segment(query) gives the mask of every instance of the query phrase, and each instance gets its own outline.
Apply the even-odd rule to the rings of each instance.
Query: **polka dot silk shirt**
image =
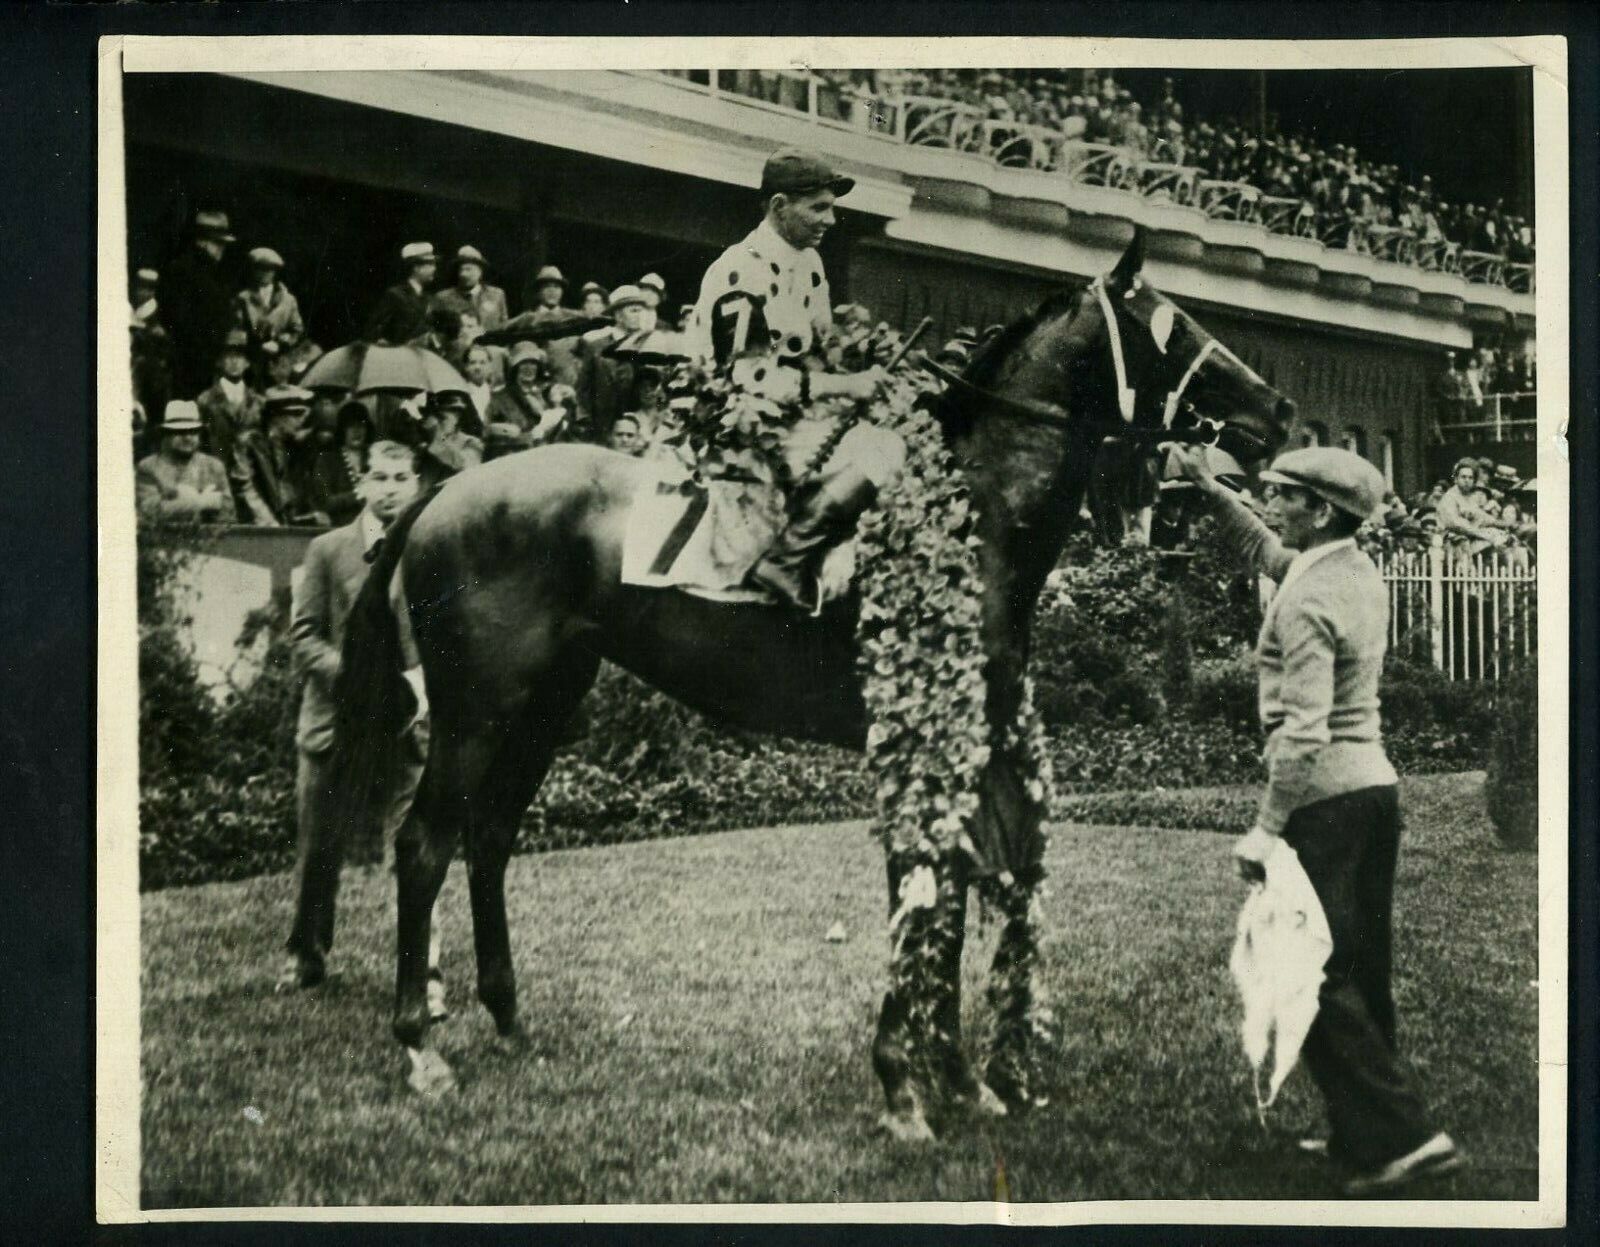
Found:
[[[765,220],[746,237],[726,250],[706,272],[687,332],[687,346],[694,357],[723,365],[736,356],[766,347],[784,361],[794,361],[807,354],[831,324],[831,298],[820,255],[814,248],[798,249],[785,242]]]

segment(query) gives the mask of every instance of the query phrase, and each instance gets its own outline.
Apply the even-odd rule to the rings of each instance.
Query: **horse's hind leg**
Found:
[[[984,1084],[1006,1104],[1022,1109],[1041,1106],[1046,1102],[1037,1083],[1037,1005],[1034,980],[1039,956],[1039,936],[1034,909],[1039,881],[1018,879],[1000,888],[997,902],[1003,925],[990,973],[988,996],[995,1015],[995,1033],[985,1072]]]
[[[522,1032],[517,1013],[517,994],[506,911],[504,886],[506,866],[522,819],[548,771],[569,719],[594,680],[599,660],[586,652],[567,650],[530,683],[535,691],[504,739],[494,765],[482,781],[485,790],[477,806],[483,812],[469,827],[467,848],[479,998],[492,1015],[501,1038],[513,1045],[521,1044]]]
[[[410,1084],[419,1091],[435,1093],[448,1089],[454,1080],[446,1063],[427,1043],[431,1018],[427,992],[430,961],[433,907],[450,865],[461,822],[472,820],[471,795],[492,757],[494,741],[484,734],[460,740],[436,718],[429,759],[415,799],[396,836],[397,915],[397,967],[393,1033],[407,1051],[411,1063]]]

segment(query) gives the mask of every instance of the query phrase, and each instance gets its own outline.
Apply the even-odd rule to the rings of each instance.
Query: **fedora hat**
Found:
[[[611,293],[608,305],[608,312],[616,312],[627,306],[637,305],[642,306],[646,304],[646,300],[642,293],[636,285],[626,284],[615,288]]]
[[[457,269],[465,263],[472,263],[478,265],[481,269],[485,269],[489,266],[484,256],[476,247],[469,245],[460,246],[451,261],[451,269]]]
[[[568,283],[558,267],[554,265],[545,265],[536,273],[534,285],[556,284],[565,289]]]
[[[288,385],[277,385],[268,389],[263,396],[265,413],[272,414],[279,412],[308,411],[315,396],[311,391],[298,386]]]
[[[161,425],[163,433],[200,433],[203,428],[198,406],[193,401],[181,400],[173,400],[166,404]]]
[[[249,333],[241,328],[233,328],[228,331],[219,350],[219,355],[223,354],[234,353],[248,354],[250,345]]]
[[[226,213],[218,211],[204,210],[196,212],[194,220],[194,232],[197,237],[206,238],[225,243],[237,241],[236,237],[231,233],[229,219]]]
[[[275,269],[281,269],[286,266],[282,256],[271,247],[254,247],[248,254],[248,258],[253,265],[260,267],[269,267]]]
[[[413,242],[404,245],[401,250],[401,260],[408,265],[436,262],[438,258],[431,243],[427,242]]]
[[[584,283],[579,291],[581,295],[586,296],[591,293],[598,293],[603,299],[607,299],[609,295],[608,289],[598,282],[590,280]]]

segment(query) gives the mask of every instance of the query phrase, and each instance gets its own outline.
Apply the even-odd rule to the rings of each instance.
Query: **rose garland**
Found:
[[[917,403],[939,383],[909,369],[896,375],[864,417],[899,434],[908,449],[904,469],[857,523],[860,665],[869,720],[866,753],[875,782],[876,834],[901,867],[899,906],[891,921],[891,981],[905,1003],[915,1056],[926,1072],[952,1037],[940,1021],[948,1016],[955,988],[941,968],[952,941],[959,938],[956,856],[978,857],[972,838],[985,768],[1003,765],[1020,778],[1037,817],[1046,810],[1052,781],[1042,726],[1025,679],[1017,719],[996,737],[988,725],[981,626],[983,592],[973,505],[936,420]],[[789,486],[781,447],[800,406],[791,378],[755,359],[739,361],[726,375],[687,367],[674,378],[684,446],[693,461],[717,475],[731,469]],[[988,994],[997,1021],[989,1084],[1014,1098],[1030,1098],[1037,1071],[1036,1038],[1047,1038],[1052,1020],[1032,982],[1039,955],[1039,887],[1044,872],[1036,865],[1020,880],[1005,872],[982,879],[979,896],[994,907],[1002,929]]]
[[[905,1001],[912,1033],[929,1041],[914,1046],[924,1064],[953,1039],[940,1022],[955,986],[941,972],[942,949],[960,932],[944,929],[957,915],[950,862],[955,853],[972,850],[971,829],[979,811],[979,781],[993,760],[1012,767],[1040,818],[1047,807],[1052,782],[1041,720],[1033,706],[1031,683],[1025,679],[1018,716],[994,741],[985,715],[986,686],[981,632],[982,586],[972,504],[936,421],[915,403],[926,386],[898,377],[869,417],[899,434],[907,446],[906,467],[857,524],[858,582],[862,602],[858,628],[864,697],[870,717],[866,751],[876,784],[877,835],[904,866],[898,909],[892,919],[891,979]],[[985,880],[979,894],[993,902],[1003,924],[988,994],[997,1020],[988,1083],[1007,1097],[1031,1101],[1037,1078],[1037,1039],[1049,1039],[1053,1019],[1033,983],[1038,954],[1040,867],[1023,880],[1006,873]]]

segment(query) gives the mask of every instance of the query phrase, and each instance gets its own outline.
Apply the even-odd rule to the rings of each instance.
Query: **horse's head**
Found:
[[[1090,286],[1105,321],[1122,419],[1141,429],[1167,428],[1179,432],[1214,430],[1218,446],[1246,464],[1261,459],[1282,446],[1294,413],[1292,402],[1268,384],[1194,320],[1140,275],[1144,257],[1144,233],[1140,229],[1115,268]]]

